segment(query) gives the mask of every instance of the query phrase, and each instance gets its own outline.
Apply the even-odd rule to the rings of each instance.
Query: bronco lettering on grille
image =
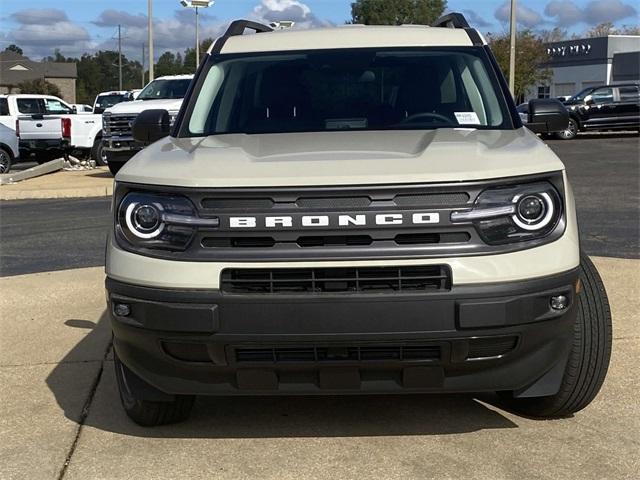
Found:
[[[334,216],[324,215],[307,215],[296,218],[289,216],[269,216],[261,217],[247,216],[229,217],[229,226],[233,228],[294,228],[333,227],[366,226],[368,221],[366,215],[357,214],[355,215],[338,215]],[[407,223],[416,225],[425,224],[436,224],[440,222],[440,217],[439,213],[428,212],[424,213],[414,213],[410,215],[405,215],[400,213],[382,214],[377,214],[371,223],[381,226],[390,225],[401,225]]]

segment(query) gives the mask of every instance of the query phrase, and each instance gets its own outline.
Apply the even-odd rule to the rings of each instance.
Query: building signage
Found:
[[[571,56],[590,55],[593,46],[589,43],[579,43],[577,44],[563,45],[559,45],[551,46],[547,48],[547,54],[551,57],[564,57]]]

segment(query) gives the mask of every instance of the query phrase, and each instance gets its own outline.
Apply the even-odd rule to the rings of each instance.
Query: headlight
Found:
[[[562,203],[559,195],[555,188],[548,182],[541,182],[525,185],[520,185],[487,189],[480,194],[471,210],[457,211],[451,214],[451,223],[473,223],[480,235],[486,243],[493,245],[531,240],[546,236],[554,230],[562,216]]]
[[[119,240],[125,242],[132,247],[171,250],[183,250],[187,248],[199,228],[217,228],[219,224],[219,218],[202,218],[198,216],[195,207],[187,198],[180,196],[130,192],[122,200],[118,208],[116,228],[116,234]]]

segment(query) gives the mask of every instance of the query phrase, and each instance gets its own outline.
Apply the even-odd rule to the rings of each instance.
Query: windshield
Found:
[[[97,107],[103,109],[103,110],[113,106],[118,103],[122,102],[125,96],[126,95],[120,94],[111,94],[109,95],[100,95],[96,98],[95,105]]]
[[[300,53],[255,54],[238,56],[220,56],[207,73],[188,122],[189,135],[205,135],[225,133],[271,133],[311,131],[451,128],[458,127],[488,129],[512,128],[504,97],[495,89],[498,83],[483,49],[423,48],[410,50],[387,49],[322,50]]]
[[[178,99],[180,99],[184,97],[191,81],[191,79],[177,79],[167,80],[159,79],[151,82],[141,91],[136,100]]]
[[[570,100],[573,100],[578,101],[582,100],[594,90],[594,88],[586,88],[581,91],[570,98]]]

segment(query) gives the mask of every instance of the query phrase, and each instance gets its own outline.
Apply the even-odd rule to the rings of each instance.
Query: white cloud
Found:
[[[469,23],[471,27],[478,28],[487,28],[493,25],[492,23],[486,20],[475,11],[473,10],[464,10],[463,12]]]
[[[568,27],[584,21],[584,13],[573,1],[567,0],[552,0],[546,5],[544,12],[546,16],[555,17],[556,24],[561,27]]]
[[[255,6],[251,15],[252,19],[265,23],[287,20],[295,21],[295,28],[309,28],[325,26],[329,26],[330,22],[324,21],[317,18],[312,12],[308,5],[298,0],[261,0],[260,4]]]
[[[596,0],[588,3],[584,10],[585,20],[588,24],[593,25],[608,22],[615,22],[620,20],[638,15],[637,10],[631,5],[623,3],[621,0]]]
[[[527,28],[534,28],[543,23],[543,18],[539,13],[531,9],[519,2],[517,5],[516,15],[517,23]],[[506,23],[510,21],[510,2],[506,1],[494,12],[495,18],[501,22]]]

